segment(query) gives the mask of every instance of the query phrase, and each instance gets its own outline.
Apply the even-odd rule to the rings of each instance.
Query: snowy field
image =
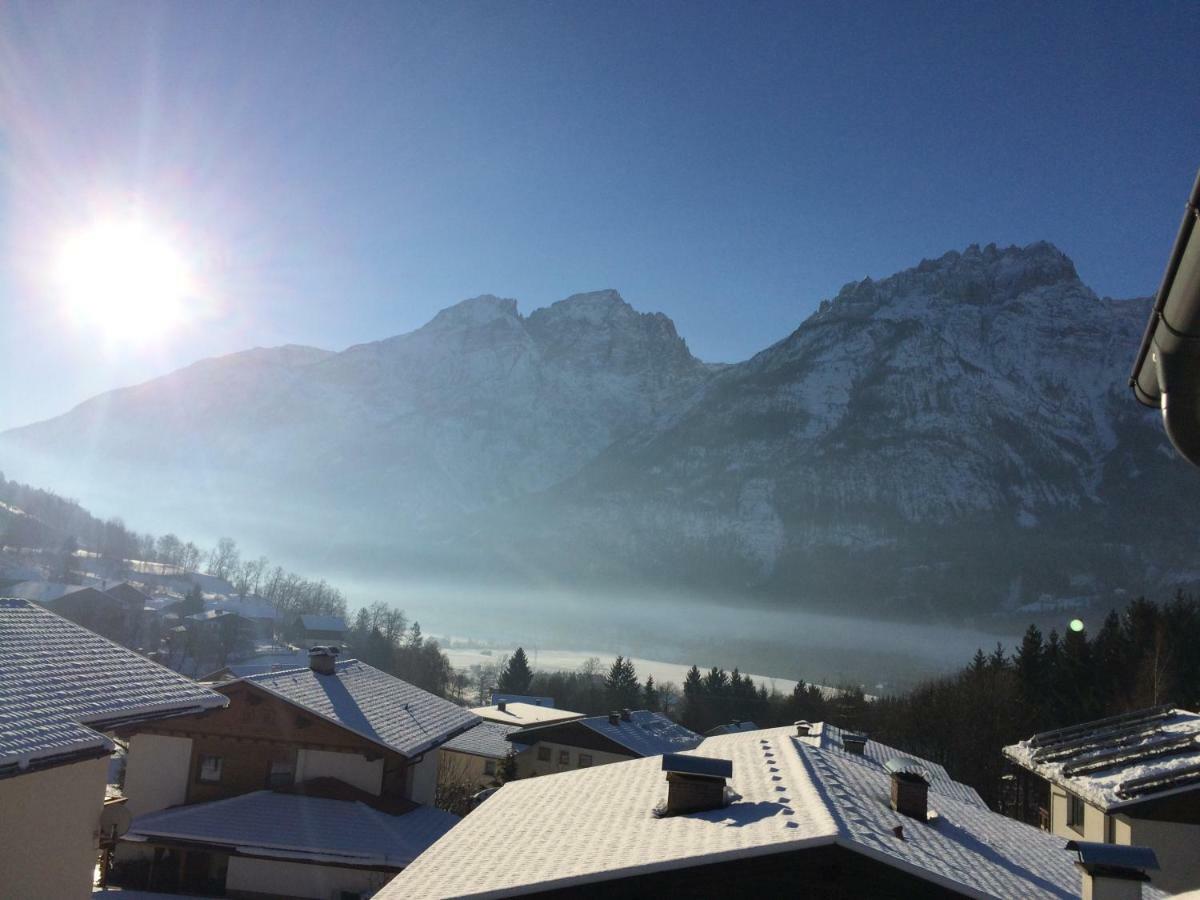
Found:
[[[427,634],[439,636],[456,667],[486,660],[479,650],[490,647],[497,658],[520,644],[545,669],[573,670],[593,655],[606,667],[617,654],[634,658],[639,676],[681,682],[688,666],[739,668],[788,691],[797,679],[830,686],[860,685],[869,693],[885,692],[966,665],[978,647],[990,652],[999,639],[1012,650],[1020,635],[999,635],[969,628],[889,622],[837,616],[795,608],[753,606],[735,599],[720,605],[671,594],[605,594],[575,591],[564,584],[524,590],[488,585],[348,581],[344,587],[356,603],[368,604],[379,599],[401,607]]]
[[[591,657],[600,658],[602,671],[606,671],[613,658],[611,653],[552,650],[541,650],[535,647],[527,649],[532,667],[538,671],[576,671]],[[644,681],[647,676],[652,676],[657,683],[673,682],[681,688],[690,666],[638,657],[631,657],[639,678]],[[475,665],[498,664],[514,647],[506,651],[488,648],[453,648],[446,651],[454,668],[465,668]],[[768,689],[774,688],[782,693],[790,693],[797,681],[758,674],[751,674],[756,683],[765,683]]]

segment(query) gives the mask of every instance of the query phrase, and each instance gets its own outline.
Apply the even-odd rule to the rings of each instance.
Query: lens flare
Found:
[[[1075,618],[1070,621],[1069,626],[1070,629],[1075,632],[1082,632],[1085,626],[1081,619]]]
[[[165,236],[138,219],[100,221],[67,237],[61,244],[54,273],[66,316],[78,326],[94,328],[111,341],[143,341],[164,335],[186,321],[188,301],[195,289],[190,268],[182,255]]]

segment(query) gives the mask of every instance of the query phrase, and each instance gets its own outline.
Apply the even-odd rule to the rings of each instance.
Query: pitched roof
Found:
[[[346,660],[337,663],[333,675],[321,675],[307,667],[247,676],[243,679],[410,758],[442,743],[448,738],[478,722],[479,718],[467,710],[360,661]]]
[[[241,854],[337,863],[350,866],[402,868],[458,823],[458,816],[424,805],[401,815],[389,815],[360,802],[262,790],[212,802],[177,807],[136,817],[123,840],[141,842],[163,839],[184,840],[225,847],[236,847]]]
[[[521,750],[520,744],[515,746],[506,739],[508,735],[519,730],[519,726],[483,721],[473,727],[443,744],[441,749],[501,760],[510,752]]]
[[[954,797],[951,791],[931,795],[936,818],[925,825],[893,811],[888,802],[889,777],[875,761],[797,738],[794,728],[776,728],[709,738],[691,754],[732,760],[731,787],[737,795],[730,805],[713,811],[658,818],[653,811],[667,796],[659,759],[641,759],[508,783],[376,895],[378,900],[451,896],[509,896],[757,856],[835,844],[968,896],[1014,898],[1077,898],[1079,876],[1061,839]],[[903,840],[892,830],[903,825]]]
[[[31,763],[84,751],[110,749],[112,744],[100,732],[123,721],[195,712],[228,704],[227,698],[41,607],[24,600],[0,599],[0,740],[0,769],[11,765],[23,770]]]
[[[1200,790],[1200,715],[1185,710],[1159,707],[1033,735],[1030,739],[1004,748],[1005,756],[1027,769],[1107,811],[1165,795]]]
[[[937,793],[942,793],[964,802],[971,803],[986,808],[986,804],[974,788],[954,780],[942,765],[931,761],[920,760],[930,778],[930,791]],[[811,726],[809,735],[800,740],[819,749],[845,752],[842,741],[847,731],[829,723],[819,722]],[[911,757],[912,754],[874,740],[868,740],[865,744],[862,757],[881,769],[888,760],[898,757]]]
[[[340,617],[306,614],[300,616],[301,623],[306,630],[313,631],[332,631],[343,632],[347,630],[346,622]]]
[[[473,708],[472,712],[486,720],[519,726],[529,726],[582,718],[584,714],[575,712],[519,702],[506,703],[503,711],[497,706],[488,706]]]
[[[753,721],[742,721],[736,720],[712,728],[705,732],[705,736],[712,736],[749,731],[758,730],[758,726]]]
[[[126,602],[139,608],[143,608],[151,602],[152,598],[147,594],[126,581],[124,581],[105,589],[105,593],[119,600]]]
[[[581,719],[576,723],[619,744],[639,757],[654,756],[691,749],[699,745],[704,738],[660,713],[643,710],[633,710],[629,720],[620,719],[613,725],[608,716],[598,716]],[[525,733],[529,739],[518,737],[522,742],[532,743],[537,731],[529,728]]]

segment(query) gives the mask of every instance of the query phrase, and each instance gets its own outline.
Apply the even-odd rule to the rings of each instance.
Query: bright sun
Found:
[[[145,341],[162,336],[186,320],[188,303],[195,291],[192,274],[186,261],[170,241],[139,219],[98,222],[69,236],[61,245],[54,274],[69,317],[81,326],[95,328],[111,341]]]

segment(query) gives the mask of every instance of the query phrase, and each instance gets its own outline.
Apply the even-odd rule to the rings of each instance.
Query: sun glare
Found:
[[[62,243],[54,273],[67,316],[82,327],[95,329],[111,341],[145,341],[164,335],[187,319],[187,303],[194,293],[193,278],[187,262],[169,240],[141,221],[131,219],[96,223],[70,236]]]

